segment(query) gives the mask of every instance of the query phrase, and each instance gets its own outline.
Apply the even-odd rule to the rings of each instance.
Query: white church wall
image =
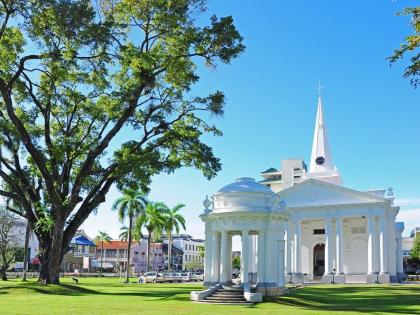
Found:
[[[344,268],[344,272],[348,274],[363,274],[367,273],[368,242],[367,225],[366,219],[346,219],[346,228],[344,232],[344,245],[345,251]]]

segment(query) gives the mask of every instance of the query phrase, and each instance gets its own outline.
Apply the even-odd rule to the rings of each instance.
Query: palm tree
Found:
[[[173,209],[168,208],[164,214],[165,226],[165,230],[167,235],[168,241],[168,271],[171,271],[172,255],[172,235],[173,229],[178,234],[181,226],[184,230],[186,229],[185,224],[185,218],[180,214],[180,210],[186,206],[183,204],[177,204]]]
[[[118,210],[118,215],[121,222],[122,222],[128,217],[129,221],[127,235],[128,233],[127,256],[126,283],[130,282],[129,281],[130,259],[130,251],[131,247],[132,237],[133,220],[140,215],[144,213],[147,202],[147,200],[143,192],[137,190],[129,189],[125,189],[123,193],[122,197],[118,198],[115,202],[113,206],[113,210]]]
[[[138,217],[136,221],[136,231],[141,231],[141,227],[145,227],[148,232],[147,249],[146,271],[149,271],[150,259],[150,253],[151,243],[152,239],[158,238],[159,236],[165,228],[165,222],[164,215],[168,208],[162,203],[147,203],[144,214]]]
[[[102,277],[102,268],[104,249],[104,242],[109,242],[112,240],[110,236],[105,232],[103,231],[99,231],[99,234],[96,236],[95,241],[96,242],[101,242],[101,252],[100,269],[100,277]]]

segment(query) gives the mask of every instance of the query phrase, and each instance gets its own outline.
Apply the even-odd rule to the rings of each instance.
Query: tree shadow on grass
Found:
[[[366,312],[401,313],[420,314],[420,287],[410,286],[376,286],[372,287],[368,286],[319,287],[313,286],[300,289],[294,291],[288,295],[274,298],[267,298],[266,301],[278,304],[297,307],[305,310],[322,311],[351,311]]]
[[[37,283],[22,283],[17,285],[0,286],[0,294],[7,294],[13,291],[25,291],[42,294],[53,295],[80,296],[87,296],[91,295],[104,296],[129,296],[142,297],[146,299],[154,299],[159,300],[172,299],[188,301],[190,292],[195,288],[173,286],[157,287],[138,287],[129,285],[127,286],[114,286],[116,290],[108,291],[102,291],[99,289],[100,285],[97,286],[98,290],[87,288],[91,285],[84,286],[71,284],[49,285],[48,286]]]

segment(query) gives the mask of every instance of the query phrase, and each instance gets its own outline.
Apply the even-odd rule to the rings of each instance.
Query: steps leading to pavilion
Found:
[[[218,289],[214,292],[214,293],[207,297],[202,301],[200,302],[219,304],[247,305],[252,304],[254,304],[252,302],[248,302],[244,297],[244,292],[242,288],[222,287]]]

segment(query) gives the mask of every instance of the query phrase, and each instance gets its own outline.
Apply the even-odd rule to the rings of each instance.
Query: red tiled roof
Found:
[[[103,248],[107,250],[108,249],[126,249],[128,244],[128,242],[126,241],[116,240],[112,240],[109,242],[104,242],[103,244]],[[102,247],[102,245],[100,241],[98,242],[96,242],[97,248],[99,251]]]

